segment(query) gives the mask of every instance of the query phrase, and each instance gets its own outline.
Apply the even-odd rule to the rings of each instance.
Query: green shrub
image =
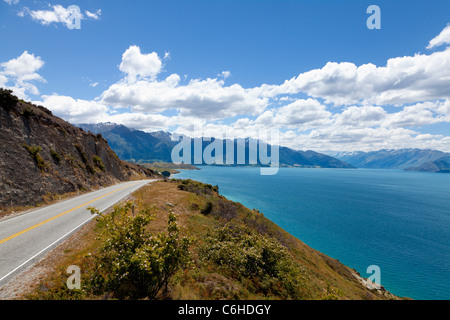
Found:
[[[75,147],[80,155],[82,159],[83,163],[87,164],[89,161],[89,160],[83,148],[80,144],[76,143],[75,146]]]
[[[8,90],[6,89],[0,88],[0,106],[4,108],[4,109],[8,111],[15,107],[19,100],[16,96],[12,94],[12,90]]]
[[[27,106],[23,109],[22,114],[23,116],[28,118],[29,117],[34,116],[36,114],[34,110]]]
[[[92,159],[93,159],[93,161],[94,165],[98,167],[100,170],[105,171],[105,167],[102,160],[99,156],[95,155],[94,155]]]
[[[213,208],[213,203],[210,201],[208,201],[205,206],[201,211],[201,212],[203,215],[207,215],[210,214]]]
[[[152,220],[148,210],[141,211],[135,216],[130,215],[131,204],[127,203],[124,207],[116,206],[111,214],[100,216],[98,221],[105,225],[105,238],[95,262],[95,274],[91,281],[91,286],[96,293],[107,292],[112,292],[115,297],[121,299],[138,299],[145,298],[154,299],[163,287],[166,291],[170,278],[179,270],[189,264],[190,260],[188,248],[192,240],[186,237],[180,238],[179,231],[175,215],[170,211],[167,232],[153,235],[146,232],[146,227]],[[95,209],[90,210],[95,213]]]
[[[41,150],[42,150],[40,146],[33,147],[25,144],[21,145],[30,152],[29,153],[35,162],[37,166],[41,171],[41,172],[48,168],[48,164],[45,161],[40,154]]]
[[[50,153],[53,159],[58,163],[60,163],[61,159],[61,157],[58,152],[57,152],[51,148],[50,149]]]
[[[178,186],[179,189],[182,190],[194,193],[198,195],[211,195],[215,192],[216,194],[218,191],[218,186],[213,186],[209,184],[199,182],[194,180],[188,179],[184,180],[175,180],[175,181],[180,183]]]
[[[170,172],[165,170],[166,171],[161,172],[161,173],[164,178],[165,179],[169,178],[171,175],[171,173]]]
[[[212,262],[228,270],[231,275],[238,280],[245,281],[249,279],[254,282],[253,286],[259,288],[259,290],[266,294],[274,294],[286,298],[292,298],[297,299],[302,297],[305,291],[305,282],[302,275],[303,271],[302,267],[296,262],[286,248],[276,240],[272,238],[262,236],[246,228],[233,226],[229,224],[216,229],[207,236],[205,243],[200,249],[200,256],[202,260]]]

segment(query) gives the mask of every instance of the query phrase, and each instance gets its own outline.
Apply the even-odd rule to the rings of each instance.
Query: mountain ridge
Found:
[[[339,152],[334,154],[334,156],[341,160],[349,163],[359,168],[382,169],[398,169],[403,170],[422,167],[425,163],[431,163],[443,157],[450,156],[450,154],[441,151],[429,149],[407,148],[403,149],[382,149],[377,151],[363,152],[365,151],[347,152]]]
[[[173,141],[171,133],[160,131],[152,132],[148,133],[143,131],[129,128],[123,125],[112,126],[110,122],[104,125],[100,124],[76,124],[85,130],[93,131],[93,133],[101,133],[108,141],[111,147],[118,155],[121,159],[134,162],[152,162],[156,161],[168,162],[172,162],[171,152],[174,146],[178,144],[178,141]],[[334,168],[354,168],[353,166],[333,157],[310,150],[306,151],[300,151],[279,145],[279,165],[284,166],[313,167]],[[245,138],[245,143],[246,157],[244,165],[251,165],[248,157],[251,146],[249,138]],[[212,141],[206,141],[202,138],[195,139],[202,139],[202,155],[206,146],[217,139],[212,138],[206,139]],[[196,162],[193,156],[191,158],[191,164],[201,164]],[[238,163],[236,160],[236,151],[234,154],[234,164]],[[234,148],[237,149],[237,140],[234,140]],[[193,139],[192,140],[192,147],[195,146]],[[259,161],[256,165],[262,165]],[[225,140],[220,139],[225,144]]]

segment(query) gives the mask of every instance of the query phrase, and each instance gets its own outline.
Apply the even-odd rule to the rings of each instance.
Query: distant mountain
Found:
[[[450,155],[438,159],[434,161],[425,163],[420,166],[416,167],[410,167],[405,170],[410,171],[416,171],[429,172],[450,173]]]
[[[150,162],[154,161],[171,162],[171,151],[176,142],[172,141],[170,133],[161,131],[149,133],[143,131],[132,129],[122,125],[107,123],[99,124],[79,124],[78,127],[96,134],[101,134],[108,142],[110,146],[116,153],[120,159],[133,162]]]
[[[360,168],[387,169],[403,169],[419,167],[427,163],[430,163],[446,156],[450,156],[450,154],[435,150],[425,149],[427,150],[417,149],[406,149],[390,150],[384,149],[379,151],[367,152],[358,151],[356,152],[342,152],[333,154],[333,156],[354,166]]]
[[[91,190],[98,187],[111,185],[120,181],[128,181],[140,178],[158,177],[153,171],[137,165],[120,160],[109,146],[107,141],[99,135],[88,133],[53,115],[51,111],[43,107],[20,101],[8,90],[0,89],[0,215],[3,207],[32,206],[43,202],[47,199],[51,200],[54,196],[72,192]]]
[[[78,126],[83,129],[95,133],[100,133],[109,143],[111,147],[121,159],[136,162],[153,162],[157,161],[168,162],[172,162],[171,154],[174,146],[178,144],[178,141],[172,141],[172,134],[161,131],[148,133],[138,130],[127,128],[126,126],[107,123],[102,124],[79,124]],[[333,157],[312,151],[299,151],[284,147],[279,147],[280,166],[287,166],[312,167],[335,168],[353,168],[353,166],[346,163]],[[249,165],[249,156],[251,147],[250,138],[245,139],[245,165]],[[201,141],[202,151],[215,139],[211,137],[211,141]],[[233,145],[235,149],[234,158],[234,163],[237,163],[237,141],[235,140]],[[193,156],[190,163],[195,163]],[[193,138],[192,143],[192,149],[195,143]],[[226,141],[222,142],[226,147]],[[197,141],[202,139],[200,137]]]

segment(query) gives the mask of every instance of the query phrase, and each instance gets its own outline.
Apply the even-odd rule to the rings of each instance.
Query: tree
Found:
[[[171,173],[168,171],[163,171],[161,174],[163,175],[164,179],[165,180],[171,176]]]

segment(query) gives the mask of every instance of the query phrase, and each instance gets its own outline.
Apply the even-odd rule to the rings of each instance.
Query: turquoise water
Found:
[[[276,176],[261,176],[258,168],[206,167],[202,165],[201,170],[180,172],[175,178],[190,178],[218,186],[221,194],[252,209],[259,209],[268,218],[310,246],[357,270],[364,277],[369,277],[367,266],[378,265],[381,271],[381,284],[391,293],[416,299],[450,299],[450,174],[439,174],[391,170],[345,169],[315,169],[281,168]]]

